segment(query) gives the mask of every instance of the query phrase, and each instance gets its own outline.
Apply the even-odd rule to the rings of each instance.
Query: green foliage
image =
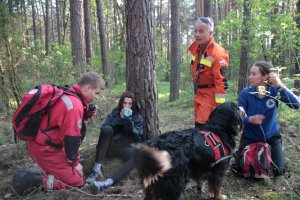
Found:
[[[11,129],[12,125],[11,126],[10,120],[3,120],[2,116],[1,115],[0,126],[0,145],[1,145],[5,143],[12,143],[14,138],[13,137],[13,130]]]
[[[248,41],[241,41],[240,38],[241,35],[243,15],[242,10],[242,5],[243,1],[240,0],[235,2],[235,8],[228,14],[224,20],[218,22],[216,27],[215,34],[216,41],[223,45],[229,53],[230,57],[230,65],[233,73],[237,80],[239,71],[240,59],[240,48],[243,43],[248,43],[250,48],[247,50],[249,53],[249,68],[253,62],[257,60],[266,60],[272,62],[276,66],[285,66],[292,69],[295,65],[295,53],[300,51],[300,46],[298,45],[300,42],[300,32],[296,25],[294,13],[294,7],[297,1],[295,0],[289,2],[288,4],[279,0],[269,0],[261,1],[257,0],[249,1],[250,5],[251,15],[247,23],[247,27],[250,31],[250,37]],[[286,76],[289,76],[289,70],[285,70]]]
[[[75,71],[72,65],[72,61],[71,50],[70,46],[66,44],[67,45],[62,46],[53,43],[52,46],[51,55],[45,57],[45,51],[39,47],[35,48],[24,48],[22,53],[24,59],[22,65],[21,65],[15,69],[19,78],[18,86],[23,90],[27,90],[32,87],[36,85],[48,83],[60,85],[63,84],[74,84],[75,80],[74,75],[75,75]]]
[[[166,81],[168,81],[169,80],[170,72],[171,63],[170,62],[167,58],[166,55],[167,54],[166,49],[162,48],[164,50],[162,51],[157,51],[156,58],[156,64],[157,76],[157,80]],[[157,44],[159,48],[156,49],[160,49],[160,46],[163,45],[159,40],[156,40],[156,44]]]
[[[299,115],[300,117],[300,111],[298,110],[292,109],[286,105],[283,104],[285,103],[280,103],[279,109],[278,120],[282,122],[289,122],[296,125],[300,125],[300,120]]]
[[[124,82],[126,82],[125,75],[126,71],[126,67],[125,52],[121,50],[112,50],[108,52],[108,60],[110,67],[110,69],[111,81],[117,84]]]

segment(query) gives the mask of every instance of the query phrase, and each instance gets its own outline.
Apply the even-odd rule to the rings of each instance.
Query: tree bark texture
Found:
[[[100,0],[96,0],[97,6],[97,14],[99,29],[100,40],[101,48],[101,56],[103,72],[107,87],[110,87],[110,81],[108,80],[109,76],[109,69],[107,57],[107,49],[106,42],[105,27],[105,23],[102,6],[102,1]]]
[[[85,45],[84,38],[83,9],[83,0],[73,0],[69,2],[71,3],[70,4],[71,34],[72,51],[73,59],[73,65],[79,74],[79,75],[85,73],[85,66],[84,68],[85,62],[85,48],[84,50]]]
[[[49,51],[50,51],[49,47],[50,39],[50,20],[49,13],[50,15],[49,5],[49,1],[51,0],[46,0],[45,11],[45,47],[46,55],[49,55]]]
[[[243,11],[244,9],[243,16],[243,22],[241,39],[242,39],[241,49],[240,66],[239,76],[238,85],[238,95],[242,89],[247,86],[247,78],[249,62],[249,52],[250,46],[249,42],[250,32],[249,28],[247,25],[248,21],[249,23],[250,15],[250,5],[249,7],[250,0],[245,0],[243,3]]]
[[[197,18],[198,18],[204,15],[204,9],[203,0],[195,0],[196,10]]]
[[[57,33],[58,43],[61,44],[61,30],[60,25],[61,27],[60,22],[60,9],[59,0],[56,0],[56,12],[57,28]]]
[[[126,54],[127,76],[126,74],[127,82],[127,90],[132,91],[135,95],[137,99],[141,104],[141,112],[144,119],[144,136],[148,138],[159,135],[159,124],[157,110],[157,89],[156,80],[155,57],[154,39],[155,27],[153,15],[154,11],[154,0],[126,0],[126,25],[127,39]]]
[[[90,4],[90,0],[84,0],[84,17],[85,35],[86,53],[86,59],[88,64],[91,64],[92,54],[92,47],[91,30],[91,17]]]
[[[296,47],[294,55],[295,59],[295,74],[300,74],[300,60],[298,54],[299,51]],[[300,0],[298,0],[296,4],[296,13],[299,13],[297,14],[295,19],[297,28],[300,29],[300,14],[299,16],[300,10]],[[300,94],[300,80],[294,80],[294,88],[295,88],[298,90],[294,93],[299,96]],[[298,48],[300,46],[299,41],[300,40],[297,40],[297,44]],[[298,31],[298,36],[300,35]]]
[[[212,6],[211,5],[212,2],[209,0],[202,0],[204,1],[203,5],[204,3],[204,17],[212,17],[211,14],[212,14],[211,9]]]
[[[179,38],[180,34],[179,29],[180,24],[179,23],[179,1],[177,0],[172,0],[171,3],[171,63],[170,84],[170,96],[169,101],[174,101],[178,99],[179,97],[179,92],[180,72],[180,57]]]
[[[35,5],[35,1],[33,0],[31,2],[32,12],[32,16],[33,28],[34,44],[36,48],[37,42],[37,33],[36,18]]]

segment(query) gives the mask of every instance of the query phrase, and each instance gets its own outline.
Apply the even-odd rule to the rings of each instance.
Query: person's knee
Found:
[[[102,127],[101,130],[100,134],[100,138],[105,138],[114,136],[113,135],[113,128],[112,127],[107,125],[107,126]]]
[[[279,176],[285,174],[286,170],[284,165],[282,166],[273,166],[273,169],[272,170],[275,176]]]
[[[123,147],[122,152],[120,156],[120,158],[124,161],[122,162],[126,162],[131,158],[133,151],[134,148],[129,144],[124,148]]]

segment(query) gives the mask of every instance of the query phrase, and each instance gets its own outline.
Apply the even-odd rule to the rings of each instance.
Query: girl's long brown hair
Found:
[[[131,109],[133,110],[133,114],[136,110],[136,101],[133,93],[129,91],[125,91],[121,96],[118,103],[118,106],[119,114],[123,108],[123,104],[125,97],[133,99],[132,100],[132,107]]]

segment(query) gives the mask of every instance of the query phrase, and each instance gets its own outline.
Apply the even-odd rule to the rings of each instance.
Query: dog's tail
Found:
[[[135,165],[141,176],[143,180],[143,184],[145,188],[152,184],[153,183],[161,176],[170,169],[172,168],[171,159],[171,158],[170,154],[166,151],[156,149],[143,144],[137,144],[134,151],[132,156],[135,163]]]

